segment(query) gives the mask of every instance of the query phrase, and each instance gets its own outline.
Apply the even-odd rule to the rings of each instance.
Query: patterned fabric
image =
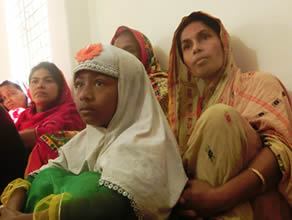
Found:
[[[168,75],[167,73],[162,71],[158,60],[154,54],[153,48],[150,41],[145,35],[140,32],[125,26],[120,26],[116,31],[113,38],[112,37],[111,44],[113,45],[118,35],[123,32],[127,30],[131,32],[137,41],[140,47],[141,51],[141,58],[140,60],[143,64],[147,72],[153,88],[155,92],[157,98],[160,103],[162,108],[166,115],[168,112],[168,86],[167,79]]]
[[[229,36],[220,20],[202,12],[195,12],[184,18],[175,33],[172,44],[170,55],[169,80],[170,104],[169,118],[172,129],[176,136],[182,151],[185,152],[185,146],[189,145],[188,141],[191,134],[196,132],[195,129],[197,121],[202,113],[211,106],[217,103],[223,103],[231,106],[239,112],[261,136],[265,142],[265,146],[269,146],[274,153],[277,159],[283,175],[282,181],[279,186],[280,192],[284,195],[288,202],[292,205],[292,171],[291,167],[292,161],[292,112],[290,99],[287,95],[287,91],[280,81],[274,76],[268,73],[258,72],[249,72],[243,73],[235,64],[233,60]],[[220,39],[223,45],[224,63],[221,71],[218,75],[208,86],[204,86],[201,80],[193,76],[187,71],[186,67],[181,60],[177,50],[177,36],[178,32],[184,23],[191,19],[191,15],[196,14],[204,14],[216,20],[220,26]],[[203,88],[203,92],[200,92],[199,88]]]
[[[44,141],[53,151],[56,151],[66,143],[74,136],[80,132],[78,131],[57,131],[59,132],[55,132],[50,135],[49,134],[45,134],[40,137],[40,139]]]
[[[218,186],[224,184],[247,167],[263,146],[260,136],[240,114],[233,107],[223,104],[216,104],[209,107],[201,116],[197,122],[193,133],[190,138],[186,150],[183,155],[183,161],[188,171],[188,175],[201,180],[206,181],[213,186]],[[275,197],[271,196],[267,193],[262,194],[261,200],[251,200],[240,204],[212,219],[221,220],[244,220],[265,219],[265,216],[269,216],[272,219],[286,219],[284,214],[290,210],[285,200],[279,200],[283,197],[274,188]],[[281,148],[285,148],[284,144],[274,138],[268,141]],[[278,204],[269,208],[266,204]],[[214,127],[214,124],[219,125]]]
[[[26,178],[28,175],[30,173],[41,168],[42,165],[47,164],[49,159],[55,159],[58,155],[58,149],[68,142],[72,137],[79,133],[79,131],[57,131],[50,134],[45,134],[40,137],[41,142],[37,143],[30,155],[27,164],[24,176]]]
[[[225,183],[244,169],[261,147],[260,138],[252,128],[253,127],[246,128],[247,123],[235,109],[227,105],[221,104],[215,104],[208,108],[201,116],[198,120],[195,127],[196,132],[193,132],[189,140],[186,150],[183,155],[183,162],[187,170],[189,176],[208,182],[213,186],[218,186]],[[235,207],[222,215],[218,220],[253,220],[253,210],[250,203],[246,202]],[[247,136],[251,136],[255,135],[257,136],[252,143],[249,143]]]

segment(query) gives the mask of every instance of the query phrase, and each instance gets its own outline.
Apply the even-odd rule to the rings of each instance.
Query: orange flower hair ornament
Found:
[[[92,60],[94,57],[99,55],[103,48],[101,43],[96,43],[98,44],[90,44],[85,48],[83,48],[76,54],[75,59],[79,62],[77,63],[84,62],[87,60]]]

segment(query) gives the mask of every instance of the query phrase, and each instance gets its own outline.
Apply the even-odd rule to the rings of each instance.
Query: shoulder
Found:
[[[278,78],[273,74],[272,73],[256,71],[249,71],[251,72],[247,72],[240,74],[242,75],[242,79],[247,80],[257,80],[259,82],[279,82]]]
[[[256,79],[262,82],[269,83],[269,82],[271,83],[275,82],[273,83],[279,83],[279,80],[274,74],[266,72],[255,72],[255,79]]]
[[[275,88],[282,88],[283,86],[283,85],[279,79],[273,74],[272,73],[256,71],[257,72],[248,72],[242,73],[240,78],[240,82],[248,88],[253,87],[270,89]]]
[[[18,122],[23,120],[27,120],[27,118],[30,118],[35,114],[34,111],[32,107],[27,107],[29,108],[23,109],[24,110],[20,112],[22,113],[20,113]]]
[[[265,72],[261,72],[259,71],[257,72],[247,72],[238,74],[235,76],[235,80],[233,82],[233,89],[235,89],[237,94],[241,94],[245,96],[261,98],[265,97],[269,97],[271,99],[276,99],[274,98],[279,97],[286,96],[287,94],[286,89],[282,82],[273,74]]]

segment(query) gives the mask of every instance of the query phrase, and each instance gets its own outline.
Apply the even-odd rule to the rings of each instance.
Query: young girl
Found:
[[[79,51],[76,57],[79,63],[74,71],[74,96],[79,113],[88,126],[59,150],[59,157],[45,165],[39,170],[30,174],[27,180],[17,179],[9,185],[1,196],[2,201],[5,205],[0,211],[0,219],[71,219],[125,219],[133,217],[149,219],[166,219],[179,197],[187,180],[181,161],[176,142],[160,107],[142,64],[132,55],[116,47],[93,44]],[[26,198],[26,192],[29,188],[28,194]]]

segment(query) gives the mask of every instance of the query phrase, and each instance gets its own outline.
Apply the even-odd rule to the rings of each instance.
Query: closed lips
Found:
[[[95,111],[95,109],[94,108],[90,108],[84,107],[86,108],[80,108],[80,111]]]
[[[197,59],[195,59],[194,64],[200,63],[202,61],[207,59],[207,57],[201,57]]]
[[[34,93],[35,96],[40,95],[47,95],[47,93],[43,91],[39,91]]]

